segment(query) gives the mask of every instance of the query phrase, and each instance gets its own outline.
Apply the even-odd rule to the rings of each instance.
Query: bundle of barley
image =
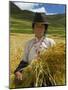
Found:
[[[30,87],[34,86],[35,87],[42,86],[43,82],[43,79],[45,81],[45,85],[47,86],[46,79],[48,80],[48,78],[51,83],[51,85],[65,85],[65,44],[61,43],[62,44],[59,44],[51,48],[49,48],[46,52],[45,50],[40,53],[39,58],[38,57],[35,61],[34,59],[31,64],[25,68],[23,69],[22,76],[23,76],[22,79],[21,83],[19,85],[17,84],[16,88],[23,87]]]
[[[45,53],[45,50],[41,55],[41,57],[45,64],[45,59],[47,63],[52,76],[53,76],[54,80],[55,80],[57,85],[65,85],[65,44],[64,43],[61,43],[57,44],[57,45],[53,47],[48,49]]]

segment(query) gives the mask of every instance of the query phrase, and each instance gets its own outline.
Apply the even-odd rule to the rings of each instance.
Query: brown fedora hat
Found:
[[[38,13],[36,12],[34,16],[33,23],[39,22],[43,22],[45,24],[49,24],[47,21],[45,14],[46,13]]]
[[[45,13],[40,13],[36,12],[34,16],[32,24],[32,28],[34,28],[35,23],[42,22],[45,26],[45,31],[46,29],[45,33],[46,32],[49,24],[46,18],[46,17]]]

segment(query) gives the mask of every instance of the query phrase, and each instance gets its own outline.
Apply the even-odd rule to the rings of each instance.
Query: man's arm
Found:
[[[23,60],[22,59],[20,63],[14,72],[15,74],[17,71],[22,72],[23,68],[27,66],[28,64],[28,56],[29,50],[28,52],[29,46],[28,48],[29,44],[28,42],[27,42],[24,49],[24,53]]]
[[[29,43],[27,42],[24,49],[24,54],[23,59],[18,66],[14,72],[15,76],[15,79],[20,80],[22,80],[23,75],[22,74],[23,68],[27,66],[28,64],[28,59],[29,47]]]
[[[56,42],[54,40],[50,38],[49,41],[49,46],[52,47],[56,45]]]
[[[22,74],[23,68],[27,66],[28,64],[28,63],[22,60],[14,72],[15,76],[15,79],[18,80],[22,80]]]
[[[14,72],[15,74],[17,71],[22,72],[23,68],[27,66],[29,64],[23,60],[22,60]]]

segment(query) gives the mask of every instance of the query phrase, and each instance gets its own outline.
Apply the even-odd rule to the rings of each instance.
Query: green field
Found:
[[[10,21],[9,19],[10,25],[10,33],[23,33],[32,34],[33,33],[32,28],[32,23],[34,15],[34,13],[30,11],[25,10],[23,11],[21,10],[11,2],[10,3],[10,18],[9,16]],[[55,15],[47,15],[46,17],[49,23],[48,32],[47,33],[51,35],[56,35],[54,36],[58,35],[64,37],[65,37],[65,31],[66,33],[65,26],[65,14],[59,14]]]
[[[10,18],[10,33],[25,33],[32,34],[33,32],[32,27],[32,23],[28,21],[18,19]],[[64,28],[62,27],[53,27],[50,25],[49,25],[47,34],[54,35],[54,36],[58,36],[65,37],[65,26]]]

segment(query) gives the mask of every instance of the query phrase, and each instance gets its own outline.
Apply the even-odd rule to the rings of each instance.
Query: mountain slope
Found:
[[[17,32],[29,32],[27,33],[31,32],[32,22],[34,14],[34,12],[29,11],[25,10],[21,10],[12,2],[10,2],[10,30],[13,30],[14,33],[17,29]],[[49,28],[49,29],[53,29],[56,28],[56,29],[60,28],[65,29],[65,14],[59,14],[57,15],[48,15],[46,16],[49,23],[50,23]],[[51,31],[50,30],[50,32],[51,32]]]

